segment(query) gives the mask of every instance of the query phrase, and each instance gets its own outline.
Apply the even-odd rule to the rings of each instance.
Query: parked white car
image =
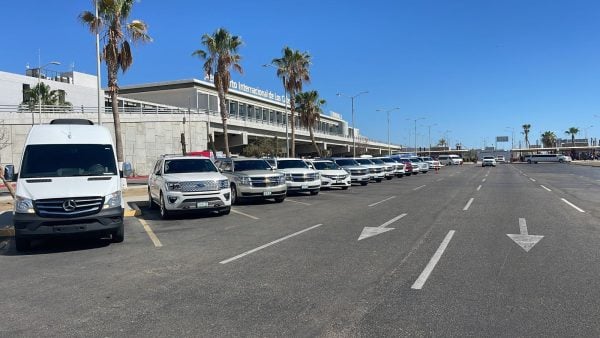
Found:
[[[440,169],[441,167],[441,165],[439,161],[434,159],[430,157],[420,157],[421,160],[429,164],[429,168],[432,169]]]
[[[391,165],[394,167],[394,172],[395,176],[399,178],[404,176],[405,174],[404,164],[393,159],[389,157],[381,157],[377,159],[379,159],[386,163],[386,164]]]
[[[219,172],[214,164],[209,158],[196,156],[163,156],[156,163],[148,182],[148,194],[151,208],[159,206],[161,218],[167,218],[175,212],[180,211],[208,210],[215,211],[223,215],[229,214],[231,207],[231,193],[229,180]]]
[[[354,160],[359,164],[364,167],[368,169],[371,181],[374,181],[378,183],[382,181],[385,177],[384,165],[378,165],[372,162],[370,159],[366,158],[355,158]]]
[[[413,164],[413,166],[416,165],[418,169],[418,172],[423,173],[427,173],[429,170],[429,164],[426,162],[417,157],[411,157],[410,159]]]
[[[387,163],[381,159],[377,158],[372,158],[371,160],[374,164],[383,166],[384,168],[384,174],[386,179],[389,180],[396,176],[395,171],[395,167],[393,164]]]
[[[369,169],[364,167],[357,163],[354,159],[350,158],[334,158],[333,161],[345,170],[350,174],[351,183],[357,183],[365,186],[369,183],[370,179]]]
[[[285,175],[288,193],[293,192],[308,192],[312,195],[316,195],[319,193],[321,185],[320,175],[318,171],[310,168],[306,162],[301,159],[293,158],[276,158],[276,166],[277,170]]]
[[[343,190],[347,190],[351,185],[351,178],[349,173],[334,162],[329,160],[313,160],[311,162],[315,170],[319,171],[321,179],[321,188],[327,187],[328,188],[335,187],[339,187]]]

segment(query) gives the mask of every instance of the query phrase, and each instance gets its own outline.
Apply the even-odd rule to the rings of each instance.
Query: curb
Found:
[[[142,212],[136,202],[127,202],[127,203],[131,209],[128,209],[124,211],[124,216],[127,217],[137,217],[142,215]]]
[[[5,228],[0,228],[0,238],[5,237],[14,237],[14,229],[11,227],[7,227]]]

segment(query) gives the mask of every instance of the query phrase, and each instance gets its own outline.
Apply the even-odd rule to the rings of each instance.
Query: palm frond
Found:
[[[133,57],[131,51],[130,45],[127,41],[123,41],[120,52],[119,56],[119,60],[118,63],[123,72],[123,73],[132,65],[133,61]]]

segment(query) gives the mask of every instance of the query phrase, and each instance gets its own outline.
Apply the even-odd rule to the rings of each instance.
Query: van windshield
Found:
[[[45,144],[43,145],[28,145],[25,150],[23,160],[20,176],[22,178],[59,177],[92,176],[117,175],[117,170],[114,153],[112,145],[90,144]]]

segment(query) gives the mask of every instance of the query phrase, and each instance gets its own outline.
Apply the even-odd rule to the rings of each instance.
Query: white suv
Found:
[[[347,190],[351,185],[351,177],[349,173],[334,162],[329,160],[315,160],[310,162],[314,168],[314,169],[318,170],[321,176],[321,188],[339,187],[343,190]]]
[[[313,169],[310,169],[306,162],[301,159],[293,158],[276,158],[276,167],[278,171],[284,174],[287,186],[287,192],[308,192],[312,195],[316,195],[319,193],[321,185],[320,175],[318,171]]]
[[[164,156],[157,161],[153,171],[149,178],[148,185],[149,200],[151,209],[159,205],[161,218],[168,218],[174,211],[184,211],[201,210],[216,211],[221,214],[229,214],[231,206],[231,192],[228,178],[220,173],[209,158],[194,156]]]

